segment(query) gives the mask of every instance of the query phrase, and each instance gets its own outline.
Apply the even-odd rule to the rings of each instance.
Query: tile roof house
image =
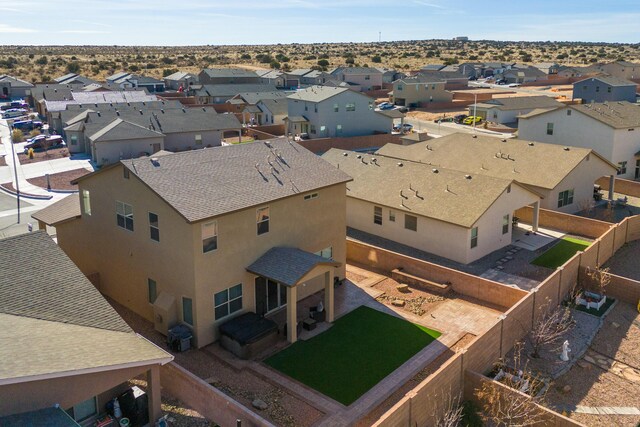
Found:
[[[105,404],[124,390],[129,379],[146,374],[149,381],[148,396],[150,421],[161,417],[160,398],[159,366],[172,361],[172,356],[134,332],[66,255],[44,231],[38,231],[0,240],[0,319],[3,325],[0,335],[3,344],[0,348],[0,394],[11,398],[0,399],[0,425],[7,425],[18,420],[40,419],[34,412],[59,405],[77,422],[90,423],[103,413]],[[38,258],[38,268],[33,268],[34,258]]]
[[[637,104],[621,101],[599,103],[570,105],[555,109],[534,111],[527,115],[519,117],[518,133],[520,138],[565,146],[571,145],[594,150],[618,167],[617,177],[628,179],[640,179],[640,108]]]
[[[615,173],[616,167],[596,152],[590,149],[574,147],[567,147],[518,139],[501,139],[490,136],[457,133],[407,146],[387,144],[375,154],[416,162],[427,163],[433,167],[457,170],[472,175],[484,175],[509,180],[513,179],[541,195],[540,207],[547,209],[570,213],[579,212],[582,202],[592,200],[594,182],[601,177]]]
[[[323,290],[328,321],[333,321],[333,280],[345,277],[346,184],[351,177],[297,144],[283,139],[162,155],[152,158],[121,161],[78,180],[79,194],[72,196],[82,208],[79,218],[73,208],[58,202],[38,212],[35,219],[56,227],[59,244],[86,274],[99,273],[101,291],[155,324],[156,329],[166,334],[167,328],[179,323],[192,327],[197,347],[201,347],[218,339],[220,325],[244,313],[254,312],[267,317],[286,309],[289,326],[306,316],[295,307],[298,300]],[[273,263],[275,269],[301,264],[296,274],[284,280],[280,274],[265,267]],[[296,327],[286,330],[290,341],[296,341]],[[285,258],[273,259],[273,248],[296,248],[276,250]],[[321,256],[300,255],[302,252]]]
[[[375,110],[374,99],[358,92],[352,91],[346,88],[323,86],[313,86],[288,96],[288,114],[285,120],[285,131],[294,134],[307,134],[311,139],[327,137],[344,137],[366,135],[371,135],[375,133],[390,133],[393,126],[393,119]]]
[[[610,101],[626,101],[635,103],[637,98],[637,84],[633,82],[615,77],[609,76],[598,76],[584,79],[573,83],[573,99],[582,99],[585,103]]]
[[[517,117],[521,115],[529,113],[537,109],[545,109],[558,108],[565,105],[548,96],[527,96],[523,97],[497,98],[474,104],[469,105],[469,114],[479,116],[488,121],[504,124],[517,122]]]
[[[458,170],[441,168],[423,163],[406,161],[400,162],[396,158],[330,149],[322,157],[353,177],[353,181],[347,185],[347,225],[351,228],[394,241],[465,264],[471,262],[512,243],[512,214],[518,209],[531,204],[538,205],[539,195],[525,186],[518,183],[512,178],[500,178],[479,174],[468,174]]]

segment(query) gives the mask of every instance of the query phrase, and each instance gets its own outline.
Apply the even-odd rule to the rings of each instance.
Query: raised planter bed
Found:
[[[435,282],[412,275],[403,271],[402,268],[392,270],[392,279],[404,284],[407,284],[414,287],[439,294],[447,294],[451,289],[451,283],[444,283],[444,284]]]
[[[607,300],[606,295],[602,295],[587,291],[585,291],[576,296],[575,304],[584,306],[588,309],[600,310]]]

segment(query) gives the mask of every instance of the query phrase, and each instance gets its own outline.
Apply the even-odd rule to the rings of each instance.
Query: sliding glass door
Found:
[[[286,305],[286,287],[277,283],[277,282],[261,277],[256,277],[255,282],[256,314],[263,315]]]

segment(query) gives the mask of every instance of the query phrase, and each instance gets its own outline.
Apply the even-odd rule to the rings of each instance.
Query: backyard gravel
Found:
[[[71,181],[88,174],[92,172],[82,167],[81,169],[77,169],[49,175],[49,182],[52,190],[77,190],[79,186],[71,184]],[[32,178],[27,180],[29,183],[47,190],[47,179],[45,175],[40,177]]]
[[[605,265],[605,267],[610,267],[610,273],[636,280],[640,280],[640,263],[638,263],[640,252],[640,239],[626,244],[616,252],[615,256],[610,259]]]

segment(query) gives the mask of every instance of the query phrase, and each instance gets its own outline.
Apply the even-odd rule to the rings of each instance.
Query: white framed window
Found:
[[[331,259],[332,257],[332,248],[331,246],[315,253],[315,255],[322,256],[320,257]]]
[[[83,213],[90,216],[91,214],[90,194],[89,190],[82,190],[82,199]]]
[[[202,224],[202,247],[203,253],[211,252],[217,249],[217,221],[213,221],[206,223]]]
[[[391,222],[395,222],[396,216],[395,211],[391,210],[389,210],[389,221]]]
[[[159,222],[159,218],[157,214],[150,212],[148,214],[149,227],[150,235],[150,239],[155,241],[158,242],[160,241]]]
[[[356,104],[354,103],[347,103],[345,106],[346,111],[348,112],[352,111],[356,111]]]
[[[554,125],[554,123],[547,123],[547,129],[546,131],[547,135],[553,135]]]
[[[78,141],[78,136],[76,135],[72,135],[70,138],[71,145],[77,145]]]
[[[477,247],[478,243],[478,227],[473,227],[471,230],[471,235],[470,248],[474,248]]]
[[[333,111],[335,112],[339,112],[339,106],[336,102],[333,106]]]
[[[627,170],[627,161],[621,161],[623,162],[618,162],[618,170],[617,175],[621,175],[626,174]]]
[[[569,205],[573,203],[574,193],[574,189],[569,189],[571,190],[566,190],[559,193],[558,198],[558,208],[560,208]]]
[[[509,222],[510,216],[511,215],[507,214],[503,216],[502,225],[502,234],[507,234],[509,231]]]
[[[374,211],[373,220],[374,224],[381,225],[382,225],[382,218],[383,220],[382,213],[382,208],[377,206],[374,206]]]
[[[304,200],[310,200],[315,199],[319,197],[318,193],[312,193],[304,196]]]
[[[133,210],[132,206],[124,202],[116,201],[116,213],[117,225],[122,228],[130,231],[134,231],[134,219]]]
[[[257,223],[257,234],[260,235],[265,234],[269,232],[269,228],[270,216],[269,207],[265,207],[257,209],[256,219]]]
[[[405,214],[405,229],[407,229],[413,231],[417,231],[417,217],[412,215]]]
[[[195,137],[195,144],[198,145],[202,145],[202,135],[200,134],[196,134]]]
[[[214,294],[214,306],[215,320],[218,320],[238,311],[242,309],[242,299],[243,295],[242,284],[239,284]]]
[[[397,88],[398,91],[402,91],[403,90],[403,86],[402,85],[398,85]]]
[[[147,279],[148,291],[148,303],[153,304],[157,298],[157,285],[156,281],[150,278]]]

